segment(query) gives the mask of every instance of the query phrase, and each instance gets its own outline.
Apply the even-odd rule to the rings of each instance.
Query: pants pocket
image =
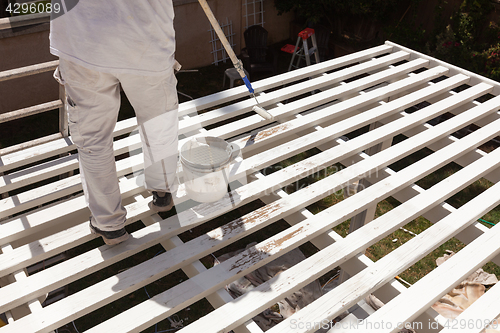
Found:
[[[63,85],[65,84],[64,78],[63,80],[60,70],[58,65],[55,70],[53,74],[54,79],[60,84]]]
[[[70,96],[68,95],[66,99],[66,110],[68,114],[68,124],[70,132],[71,139],[76,146],[81,150],[90,153],[90,150],[85,148],[84,140],[80,132],[79,125],[79,110],[78,106],[72,101]]]
[[[176,77],[174,74],[170,75],[162,81],[163,86],[166,98],[166,111],[170,111],[179,109],[178,108],[178,98],[176,86],[177,85],[177,81]]]

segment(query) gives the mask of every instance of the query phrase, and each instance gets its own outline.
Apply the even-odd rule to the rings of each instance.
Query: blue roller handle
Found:
[[[246,77],[248,76],[246,76],[242,78],[245,84],[249,91],[249,92],[253,94],[254,93],[254,89],[253,89],[251,84],[248,78]]]

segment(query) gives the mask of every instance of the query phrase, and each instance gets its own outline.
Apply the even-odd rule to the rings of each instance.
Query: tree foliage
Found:
[[[309,22],[316,23],[327,21],[331,21],[335,15],[364,16],[376,20],[383,20],[388,16],[391,10],[396,4],[398,0],[304,0],[274,0],[275,7],[280,14],[291,11],[295,11]]]

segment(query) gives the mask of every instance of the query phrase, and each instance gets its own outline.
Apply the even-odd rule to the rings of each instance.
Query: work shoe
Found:
[[[174,204],[171,193],[167,192],[164,192],[152,191],[153,196],[153,200],[149,204],[150,209],[151,209],[157,212],[165,212],[170,211]]]
[[[125,229],[126,228],[117,229],[119,230],[109,231],[104,231],[92,225],[91,221],[90,220],[89,225],[90,229],[93,234],[100,235],[103,239],[106,244],[111,245],[119,244],[120,243],[127,240],[129,237],[129,235]]]

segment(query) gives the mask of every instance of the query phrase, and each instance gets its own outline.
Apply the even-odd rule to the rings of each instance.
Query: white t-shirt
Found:
[[[141,75],[160,75],[165,72],[171,70],[174,64],[175,42],[175,35],[173,25],[174,13],[172,0],[80,0],[74,7],[62,15],[51,20],[50,39],[50,52],[55,55],[91,69],[111,73],[127,73]]]

